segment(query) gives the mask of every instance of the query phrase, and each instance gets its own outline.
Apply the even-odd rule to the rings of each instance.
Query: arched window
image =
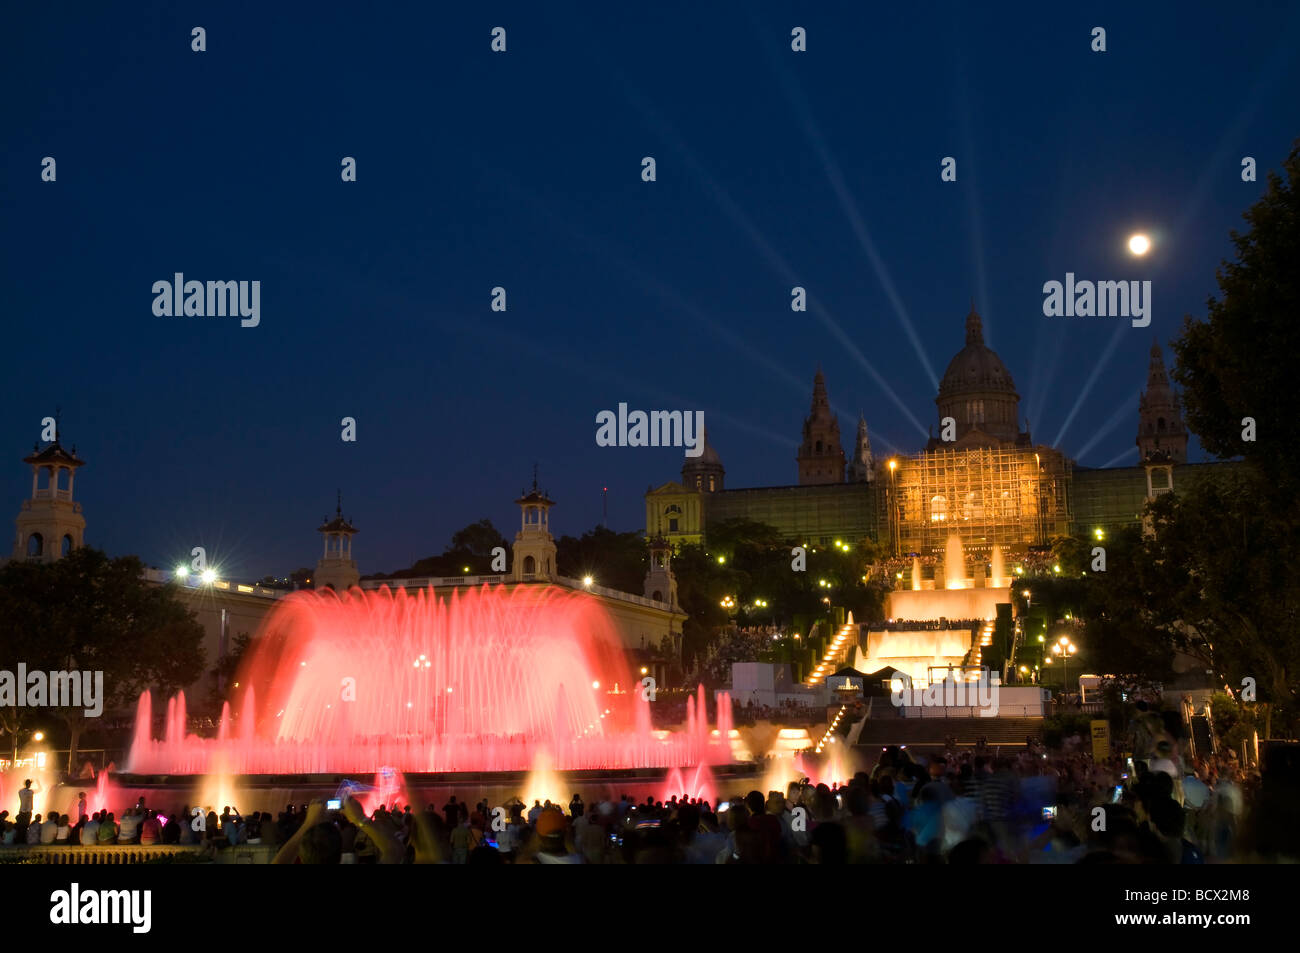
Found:
[[[27,555],[30,557],[37,557],[43,555],[43,536],[39,533],[34,533],[29,536],[27,543]]]
[[[931,520],[937,522],[946,520],[948,512],[947,498],[942,495],[934,495],[930,501],[931,511]]]
[[[524,565],[524,575],[531,575],[535,574],[536,564],[535,558],[531,555],[525,556]]]
[[[709,491],[712,492],[715,490],[715,478],[712,474],[709,477]]]
[[[1166,423],[1165,418],[1161,417],[1157,421],[1157,431],[1160,433],[1164,433],[1166,430]]]
[[[662,593],[658,590],[655,590],[652,594],[652,598],[656,601],[663,601]]]
[[[66,535],[62,538],[61,549],[61,555],[66,556],[73,550],[73,541],[71,535]]]

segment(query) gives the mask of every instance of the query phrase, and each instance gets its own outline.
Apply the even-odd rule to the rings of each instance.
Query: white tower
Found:
[[[73,500],[74,471],[85,463],[75,456],[75,445],[70,453],[59,444],[57,430],[55,440],[43,450],[34,447],[34,452],[23,460],[34,469],[31,498],[24,501],[15,522],[16,534],[13,555],[15,559],[51,562],[84,544],[85,521],[79,504]]]
[[[515,501],[521,508],[521,531],[514,537],[512,577],[515,582],[552,582],[557,578],[556,561],[556,546],[549,529],[549,509],[556,504],[538,489],[535,469],[532,489]]]
[[[677,583],[671,568],[672,546],[663,536],[657,536],[649,541],[650,565],[644,581],[644,593],[648,598],[667,603],[675,610],[679,608],[677,596]]]
[[[322,558],[318,561],[313,578],[315,589],[331,588],[342,593],[359,584],[360,576],[351,552],[351,539],[359,530],[341,515],[341,492],[339,493],[335,519],[326,521],[318,530],[324,537],[324,550]]]

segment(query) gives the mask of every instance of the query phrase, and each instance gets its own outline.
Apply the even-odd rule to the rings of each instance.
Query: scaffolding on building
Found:
[[[895,554],[943,552],[951,535],[956,532],[967,552],[990,552],[995,545],[1008,554],[1047,544],[1053,536],[1068,534],[1071,518],[1069,494],[1071,462],[1059,452],[1042,446],[1035,448],[981,448],[929,451],[897,459],[897,466],[881,474],[888,483],[888,492],[882,495]]]

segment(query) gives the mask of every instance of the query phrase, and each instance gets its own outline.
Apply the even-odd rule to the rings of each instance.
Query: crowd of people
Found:
[[[1166,760],[1094,762],[1088,752],[1028,745],[1011,757],[966,750],[915,758],[907,749],[884,748],[874,768],[836,786],[795,782],[785,791],[757,792],[715,803],[690,797],[639,800],[626,795],[587,804],[577,795],[566,805],[515,799],[495,808],[484,798],[473,804],[451,797],[443,806],[381,805],[368,813],[357,799],[346,796],[333,810],[325,800],[286,808],[279,813],[195,812],[190,806],[162,813],[140,801],[121,813],[85,810],[83,794],[76,819],[60,814],[0,813],[1,840],[7,845],[189,844],[213,852],[245,844],[274,846],[276,863],[651,863],[686,864],[881,863],[1198,863],[1239,859],[1249,851],[1240,837],[1258,779],[1228,756],[1199,763],[1180,778]]]

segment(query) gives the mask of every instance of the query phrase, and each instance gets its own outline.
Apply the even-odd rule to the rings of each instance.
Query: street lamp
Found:
[[[1063,666],[1063,686],[1067,691],[1069,686],[1068,679],[1068,661],[1069,657],[1077,653],[1077,647],[1071,641],[1068,636],[1062,635],[1052,647],[1053,654],[1061,658]]]

